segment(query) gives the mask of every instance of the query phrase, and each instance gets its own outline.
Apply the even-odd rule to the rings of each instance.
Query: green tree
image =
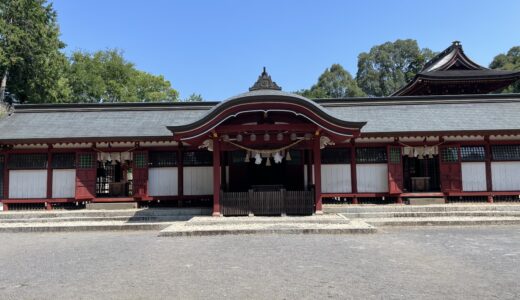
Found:
[[[520,46],[515,46],[510,49],[506,54],[500,54],[496,56],[490,64],[490,68],[494,69],[509,70],[516,71],[520,71]],[[509,86],[502,90],[503,93],[520,93],[520,81],[517,82]]]
[[[309,89],[300,90],[296,93],[308,98],[334,98],[357,97],[365,95],[349,72],[344,69],[340,64],[334,64],[329,68],[328,68],[322,73],[318,79],[318,82]]]
[[[178,92],[171,87],[171,83],[162,76],[156,76],[136,69],[133,64],[127,61],[123,56],[122,52],[117,50],[106,50],[93,53],[81,52],[74,52],[71,57],[68,77],[72,90],[74,102],[141,102],[174,101],[178,101]]]
[[[51,4],[47,4],[45,0],[1,0],[0,5],[0,102],[4,98],[6,90],[15,95],[20,102],[30,102],[34,103],[49,102],[56,102],[69,97],[70,91],[64,72],[67,64],[66,58],[59,50],[65,46],[59,39],[59,29],[56,19],[56,13]]]
[[[192,93],[189,97],[184,99],[183,101],[186,102],[200,102],[204,101],[204,100],[201,94]]]
[[[416,41],[411,39],[397,40],[394,42],[387,42],[383,44],[372,47],[368,53],[364,52],[358,56],[358,70],[356,78],[359,86],[368,96],[388,96],[411,80],[422,68],[424,64],[435,56],[434,52],[426,48],[420,49]]]

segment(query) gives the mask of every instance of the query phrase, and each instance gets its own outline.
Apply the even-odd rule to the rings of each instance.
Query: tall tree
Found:
[[[204,101],[204,100],[201,94],[192,93],[189,97],[184,99],[183,101],[186,102],[200,102]]]
[[[356,78],[359,86],[368,96],[388,96],[411,80],[417,72],[421,70],[425,63],[435,56],[434,52],[426,48],[420,49],[416,41],[411,39],[397,40],[394,42],[387,42],[383,44],[372,47],[368,53],[364,52],[358,56],[358,70]]]
[[[59,50],[65,46],[59,39],[59,29],[56,19],[56,13],[51,4],[47,4],[45,0],[2,0],[0,6],[0,101],[4,98],[6,89],[23,103],[29,101],[33,103],[48,102],[54,102],[68,98],[70,91],[64,72],[67,62],[65,57]]]
[[[500,54],[496,56],[490,64],[490,68],[494,69],[511,70],[516,71],[520,71],[520,46],[515,46],[510,49],[506,54]],[[520,93],[520,81],[517,82],[502,90],[503,93]]]
[[[75,102],[142,102],[165,101],[178,101],[178,92],[171,87],[171,83],[162,76],[156,76],[136,69],[133,64],[127,61],[123,56],[122,52],[117,50],[106,50],[93,53],[79,52],[74,52],[71,57],[71,63],[69,69],[69,81],[72,88],[73,98]]]
[[[340,64],[333,64],[331,67],[326,69],[320,76],[317,83],[307,90],[302,90],[297,93],[309,98],[335,98],[356,97],[365,95],[349,72],[344,69]]]

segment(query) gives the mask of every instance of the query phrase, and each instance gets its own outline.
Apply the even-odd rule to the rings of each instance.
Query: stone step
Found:
[[[11,219],[22,219],[45,218],[76,217],[119,217],[123,216],[130,217],[145,217],[168,216],[192,216],[211,215],[212,210],[209,208],[169,208],[167,209],[139,209],[117,210],[66,210],[60,211],[56,210],[50,211],[5,211],[0,213],[0,220]]]
[[[520,217],[460,217],[456,218],[452,217],[431,217],[429,218],[386,218],[362,219],[367,223],[376,227],[387,226],[453,226],[498,225],[520,225]]]
[[[302,216],[265,217],[259,217],[255,216],[251,217],[193,217],[192,219],[185,223],[185,226],[229,226],[267,224],[272,225],[295,224],[349,224],[350,220],[340,215],[332,214],[334,215],[324,215]]]
[[[426,198],[418,197],[411,197],[407,198],[407,200],[410,205],[424,205],[441,204],[445,204],[445,199],[442,197],[424,197]]]
[[[458,211],[520,211],[520,203],[516,203],[514,204],[466,204],[462,205],[458,204],[430,205],[423,206],[401,205],[398,204],[394,205],[354,205],[332,204],[327,204],[322,207],[325,214],[346,213],[362,213],[385,212],[435,212]]]
[[[501,217],[516,216],[520,217],[520,211],[446,211],[444,212],[375,212],[353,213],[343,213],[341,214],[347,218],[402,218],[411,217],[416,218],[439,217],[480,217],[478,216],[487,217]]]
[[[134,202],[117,202],[109,203],[111,202],[108,202],[104,203],[87,203],[86,205],[86,209],[93,210],[108,210],[127,209],[137,209],[138,207],[138,203]]]
[[[92,231],[126,231],[149,230],[162,230],[173,223],[131,223],[119,221],[103,221],[101,222],[74,222],[53,224],[43,223],[18,223],[2,224],[0,227],[0,232],[20,233],[27,232],[69,232]]]
[[[216,225],[208,225],[186,226],[183,222],[176,223],[162,230],[158,236],[165,237],[192,236],[232,235],[245,234],[364,234],[377,232],[376,228],[370,225],[360,221],[356,221],[348,224],[328,224],[306,223],[293,223],[263,224],[259,223],[253,224],[244,224],[236,225],[232,224]]]
[[[122,216],[100,217],[62,217],[40,218],[14,219],[1,219],[0,224],[13,223],[47,223],[90,222],[116,221],[131,222],[167,222],[182,221],[186,221],[192,218],[192,215],[175,215],[171,216]]]

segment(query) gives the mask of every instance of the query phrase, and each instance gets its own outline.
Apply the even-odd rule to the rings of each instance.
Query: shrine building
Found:
[[[329,99],[311,99],[283,91],[264,70],[249,91],[220,102],[65,104],[14,105],[8,115],[0,120],[0,200],[5,210],[31,205],[48,208],[74,206],[103,202],[135,202],[143,206],[164,205],[211,205],[214,215],[307,215],[322,212],[323,202],[366,203],[406,203],[411,198],[439,198],[446,202],[475,201],[489,202],[520,201],[520,94],[493,94],[520,79],[520,72],[487,69],[475,63],[464,54],[460,43],[455,42],[433,59],[409,83],[388,97]]]

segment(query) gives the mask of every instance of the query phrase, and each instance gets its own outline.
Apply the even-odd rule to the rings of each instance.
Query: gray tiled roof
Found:
[[[50,112],[29,112],[17,113],[0,120],[0,140],[35,139],[41,139],[50,138],[54,139],[71,138],[110,137],[150,137],[171,136],[171,132],[165,127],[171,125],[180,125],[193,121],[203,114],[206,110],[198,109],[186,109],[184,110],[153,110],[137,111],[133,110],[103,111],[72,111]]]
[[[117,138],[169,137],[172,133],[165,127],[188,124],[197,120],[208,113],[210,109],[216,106],[218,102],[206,102],[202,104],[163,104],[153,105],[135,104],[113,105],[58,105],[18,107],[13,114],[0,120],[0,141],[43,140],[48,139]],[[520,95],[478,95],[474,96],[410,97],[338,99],[317,102],[330,114],[344,121],[367,122],[361,133],[422,132],[493,130],[520,130]]]
[[[490,103],[438,104],[382,105],[378,106],[348,106],[329,108],[339,118],[354,121],[368,121],[361,133],[418,132],[466,131],[489,130],[520,130],[520,101],[518,102]]]

